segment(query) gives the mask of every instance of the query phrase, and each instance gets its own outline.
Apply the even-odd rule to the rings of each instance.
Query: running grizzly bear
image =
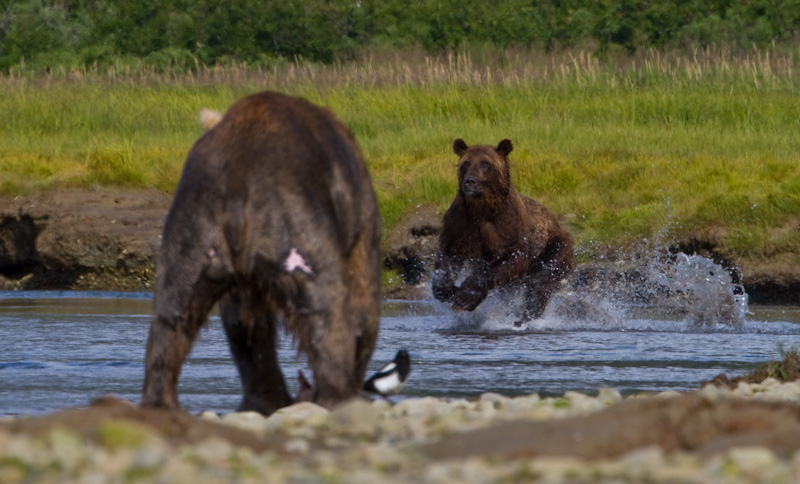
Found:
[[[504,139],[495,147],[484,145],[467,146],[463,139],[456,139],[452,148],[460,159],[458,165],[458,194],[444,216],[439,248],[432,284],[433,294],[437,300],[451,303],[454,311],[472,311],[484,300],[491,289],[520,281],[525,287],[525,309],[522,316],[525,320],[541,316],[551,295],[556,291],[562,279],[574,269],[573,243],[571,235],[560,227],[554,215],[541,204],[516,192],[511,181],[508,156],[514,147],[509,139]],[[472,269],[460,286],[456,286],[456,280],[466,262]]]
[[[243,387],[243,397],[239,410],[252,410],[267,414],[292,403],[278,362],[276,329],[281,318],[307,357],[315,379],[310,399],[328,408],[359,394],[378,335],[380,302],[380,218],[370,176],[354,137],[332,113],[302,99],[265,91],[239,100],[197,141],[189,153],[164,228],[154,294],[154,312],[146,350],[144,382],[141,403],[143,407],[179,408],[177,387],[182,365],[213,305],[218,301],[220,314]]]

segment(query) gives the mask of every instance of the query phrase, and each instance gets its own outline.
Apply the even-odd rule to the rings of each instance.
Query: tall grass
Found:
[[[354,132],[368,159],[387,227],[418,205],[433,204],[443,211],[455,195],[455,158],[450,148],[455,137],[464,137],[468,143],[494,144],[506,137],[513,139],[512,175],[518,190],[549,205],[556,213],[569,216],[570,226],[581,245],[603,244],[622,245],[653,236],[674,238],[715,226],[723,232],[723,250],[746,258],[800,249],[797,227],[800,213],[800,71],[797,56],[770,49],[733,53],[721,48],[679,53],[646,50],[634,56],[600,59],[580,50],[550,54],[535,51],[489,50],[428,56],[414,51],[376,53],[355,62],[328,66],[298,63],[281,64],[270,70],[250,69],[235,65],[210,67],[199,65],[162,74],[144,65],[119,65],[106,69],[89,68],[32,74],[23,67],[0,79],[0,108],[5,119],[0,125],[0,193],[15,194],[66,186],[154,186],[168,193],[175,188],[186,152],[201,132],[196,120],[201,107],[224,109],[242,95],[269,88],[300,95],[334,110]]]

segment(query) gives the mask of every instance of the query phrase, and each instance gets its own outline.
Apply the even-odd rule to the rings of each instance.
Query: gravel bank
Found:
[[[43,417],[0,420],[0,483],[31,482],[65,482],[88,483],[119,482],[211,483],[222,482],[374,483],[543,482],[643,482],[674,483],[797,482],[800,476],[800,385],[767,380],[759,384],[741,384],[732,391],[709,386],[692,394],[663,393],[655,396],[622,398],[614,389],[601,389],[596,397],[570,392],[559,398],[540,398],[537,394],[513,398],[487,393],[476,401],[425,398],[404,400],[392,405],[384,401],[353,401],[330,412],[309,402],[285,408],[268,418],[253,413],[203,414],[198,418],[178,413],[147,413],[125,402],[106,401],[85,409],[66,411]]]

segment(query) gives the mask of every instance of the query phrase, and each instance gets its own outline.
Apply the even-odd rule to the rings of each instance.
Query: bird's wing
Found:
[[[387,364],[377,373],[380,374],[387,374],[391,372],[397,368],[397,364],[393,362],[391,362]]]

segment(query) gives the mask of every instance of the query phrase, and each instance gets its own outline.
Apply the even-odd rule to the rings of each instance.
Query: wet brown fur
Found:
[[[379,322],[380,286],[380,219],[370,177],[354,137],[331,112],[300,99],[266,91],[237,101],[196,143],[189,155],[165,225],[156,279],[153,319],[147,345],[145,379],[141,403],[142,407],[178,408],[177,385],[182,365],[213,305],[219,300],[220,314],[244,388],[240,410],[254,410],[267,414],[292,402],[278,363],[276,326],[281,317],[307,357],[314,376],[313,401],[329,407],[358,394],[376,341]],[[283,266],[293,248],[312,271],[288,270]]]
[[[459,189],[455,200],[445,214],[432,287],[434,295],[439,300],[452,303],[452,309],[472,311],[484,300],[491,289],[522,281],[526,289],[526,306],[523,318],[535,318],[542,314],[550,297],[558,288],[561,280],[574,269],[573,243],[571,235],[561,227],[554,215],[541,204],[516,192],[511,181],[508,154],[514,149],[511,141],[505,138],[495,147],[484,145],[467,146],[463,139],[456,139],[453,146],[454,151],[459,157],[458,171]],[[457,276],[467,262],[472,270],[460,286],[456,286]]]

